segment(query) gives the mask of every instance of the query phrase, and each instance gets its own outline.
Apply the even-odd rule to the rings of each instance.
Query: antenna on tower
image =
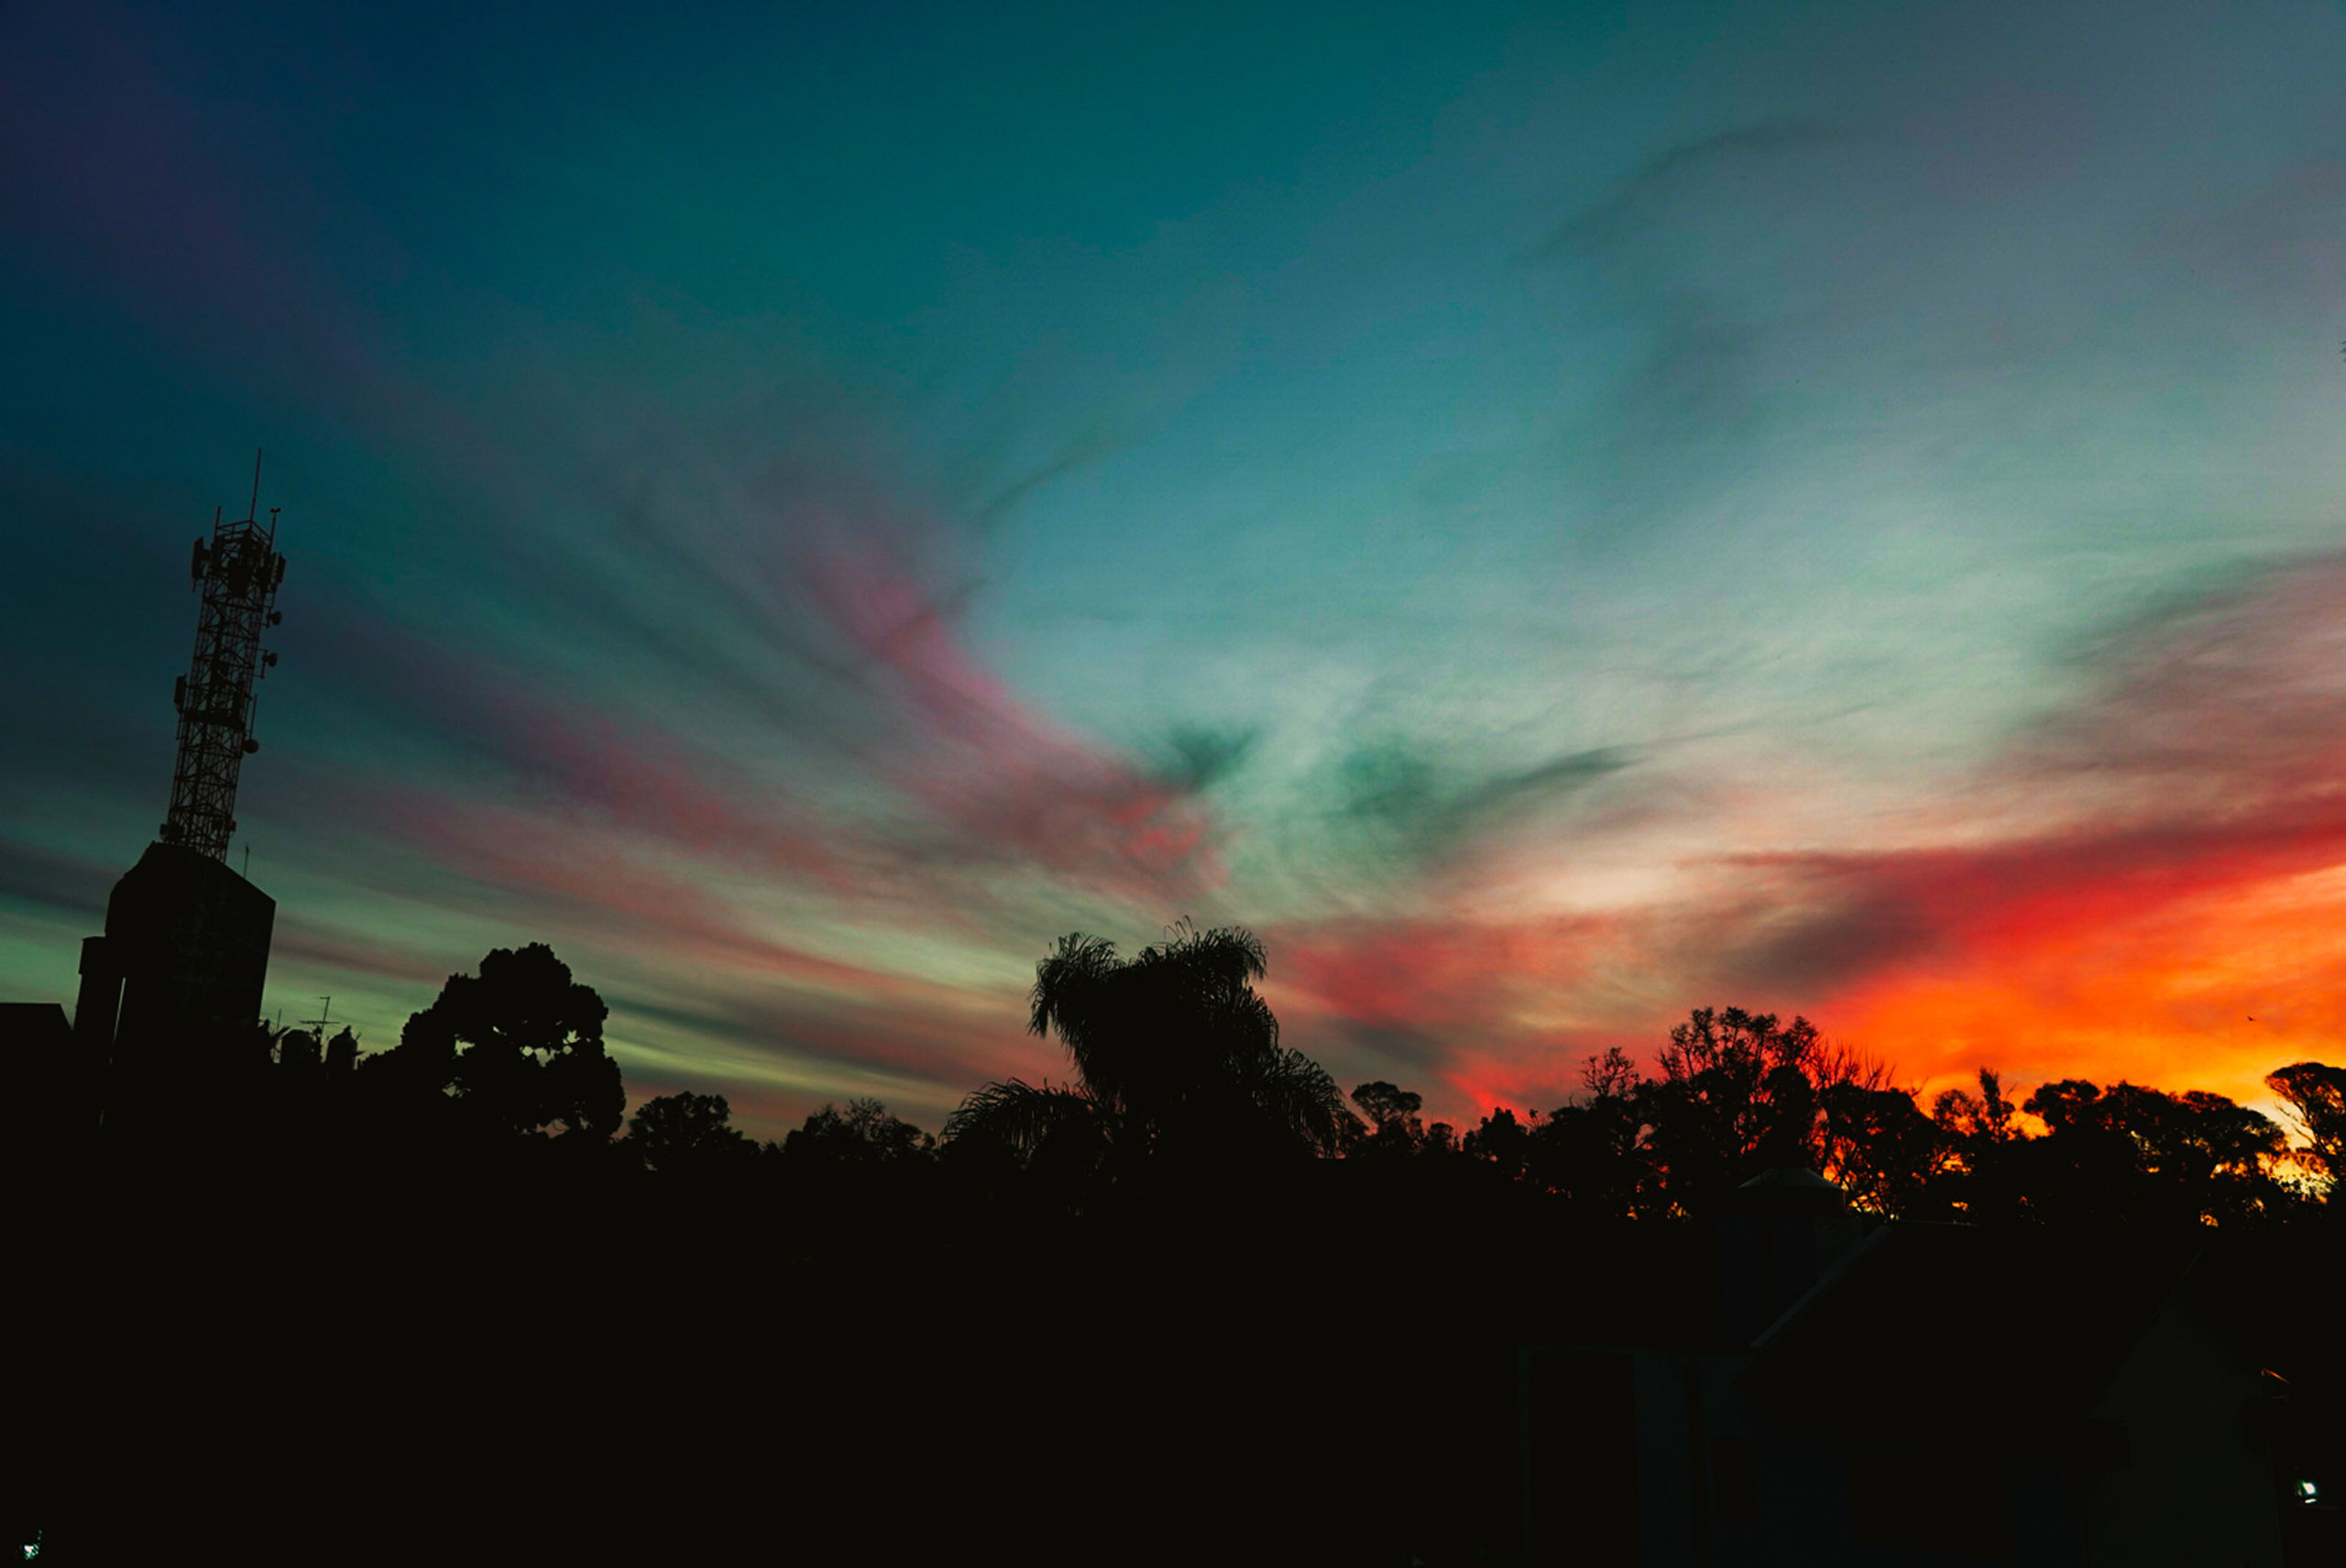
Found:
[[[211,540],[196,539],[191,557],[191,577],[202,589],[196,640],[188,674],[178,680],[173,699],[180,717],[170,806],[159,837],[224,862],[237,826],[233,813],[242,759],[259,749],[252,734],[257,683],[277,661],[277,654],[259,646],[264,630],[282,621],[273,604],[286,565],[273,546],[278,509],[272,509],[266,532],[258,522],[262,453],[257,449],[251,501],[246,519],[223,521],[217,509]]]

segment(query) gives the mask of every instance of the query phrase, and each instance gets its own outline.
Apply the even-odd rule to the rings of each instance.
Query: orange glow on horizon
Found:
[[[2346,1014],[2346,873],[2325,871],[2222,889],[2107,921],[2049,921],[2034,928],[2007,924],[1993,945],[1938,964],[1882,973],[1819,1004],[1835,1035],[1892,1064],[1902,1080],[1925,1093],[1972,1082],[1979,1067],[1997,1069],[2016,1099],[2044,1081],[2079,1077],[2104,1085],[2123,1080],[2175,1092],[2205,1089],[2270,1112],[2274,1101],[2263,1079],[2291,1061],[2339,1058],[2338,1018]]]

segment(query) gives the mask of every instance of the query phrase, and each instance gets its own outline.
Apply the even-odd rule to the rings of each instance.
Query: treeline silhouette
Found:
[[[679,1561],[740,1545],[858,1562],[1014,1554],[1026,1561],[1509,1562],[1517,1528],[1514,1346],[1551,1334],[1560,1304],[1693,1293],[1654,1261],[1762,1171],[1817,1169],[1876,1218],[2134,1232],[2284,1259],[2335,1256],[2346,1148],[2346,1069],[2302,1061],[2267,1080],[2299,1135],[2219,1095],[2061,1080],[2012,1100],[1993,1069],[1925,1104],[1802,1019],[1704,1007],[1672,1028],[1650,1073],[1617,1048],[1586,1061],[1579,1092],[1545,1112],[1496,1107],[1468,1129],[1424,1120],[1419,1093],[1379,1080],[1343,1092],[1322,1067],[1279,1041],[1253,934],[1181,925],[1128,959],[1104,939],[1069,935],[1038,964],[1029,1025],[1067,1048],[1067,1080],[981,1085],[932,1136],[869,1099],[826,1106],[776,1142],[747,1137],[722,1095],[676,1092],[628,1110],[598,996],[543,945],[491,951],[371,1055],[351,1035],[258,1028],[160,1044],[100,1080],[69,1055],[25,1068],[37,1115],[18,1141],[31,1274],[27,1522],[52,1562],[118,1560],[224,1532],[256,1553],[332,1558],[386,1542],[458,1557],[585,1545]]]

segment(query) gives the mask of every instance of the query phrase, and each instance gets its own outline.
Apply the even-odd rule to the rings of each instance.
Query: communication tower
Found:
[[[193,542],[191,578],[202,590],[197,633],[189,672],[176,682],[177,749],[170,807],[159,839],[224,861],[237,825],[233,812],[242,759],[259,749],[252,732],[257,684],[278,657],[259,645],[264,630],[282,621],[273,604],[287,565],[273,544],[279,509],[272,508],[265,528],[258,519],[260,455],[257,453],[251,501],[245,520],[224,522],[216,510],[212,539]]]
[[[197,633],[189,672],[176,683],[177,751],[169,813],[156,840],[116,883],[108,900],[104,934],[84,939],[75,1027],[100,1103],[170,1059],[196,1065],[211,1044],[250,1036],[259,1018],[273,927],[275,901],[226,864],[241,762],[258,747],[251,733],[256,684],[277,657],[258,645],[265,630],[280,623],[274,601],[286,565],[274,547],[277,510],[262,523],[258,504],[260,460],[257,453],[251,505],[244,520],[214,522],[212,535],[192,547],[192,577],[202,592]]]

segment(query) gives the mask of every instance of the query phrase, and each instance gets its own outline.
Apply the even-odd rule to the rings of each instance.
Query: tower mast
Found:
[[[273,604],[286,565],[273,546],[279,509],[272,508],[266,527],[259,522],[258,503],[261,455],[257,451],[251,501],[245,520],[223,522],[216,510],[212,539],[194,541],[190,574],[202,593],[196,638],[189,672],[176,682],[175,701],[179,720],[171,798],[159,838],[224,861],[236,828],[234,808],[242,759],[259,749],[252,731],[257,681],[277,662],[277,653],[259,648],[263,630],[282,621]]]

